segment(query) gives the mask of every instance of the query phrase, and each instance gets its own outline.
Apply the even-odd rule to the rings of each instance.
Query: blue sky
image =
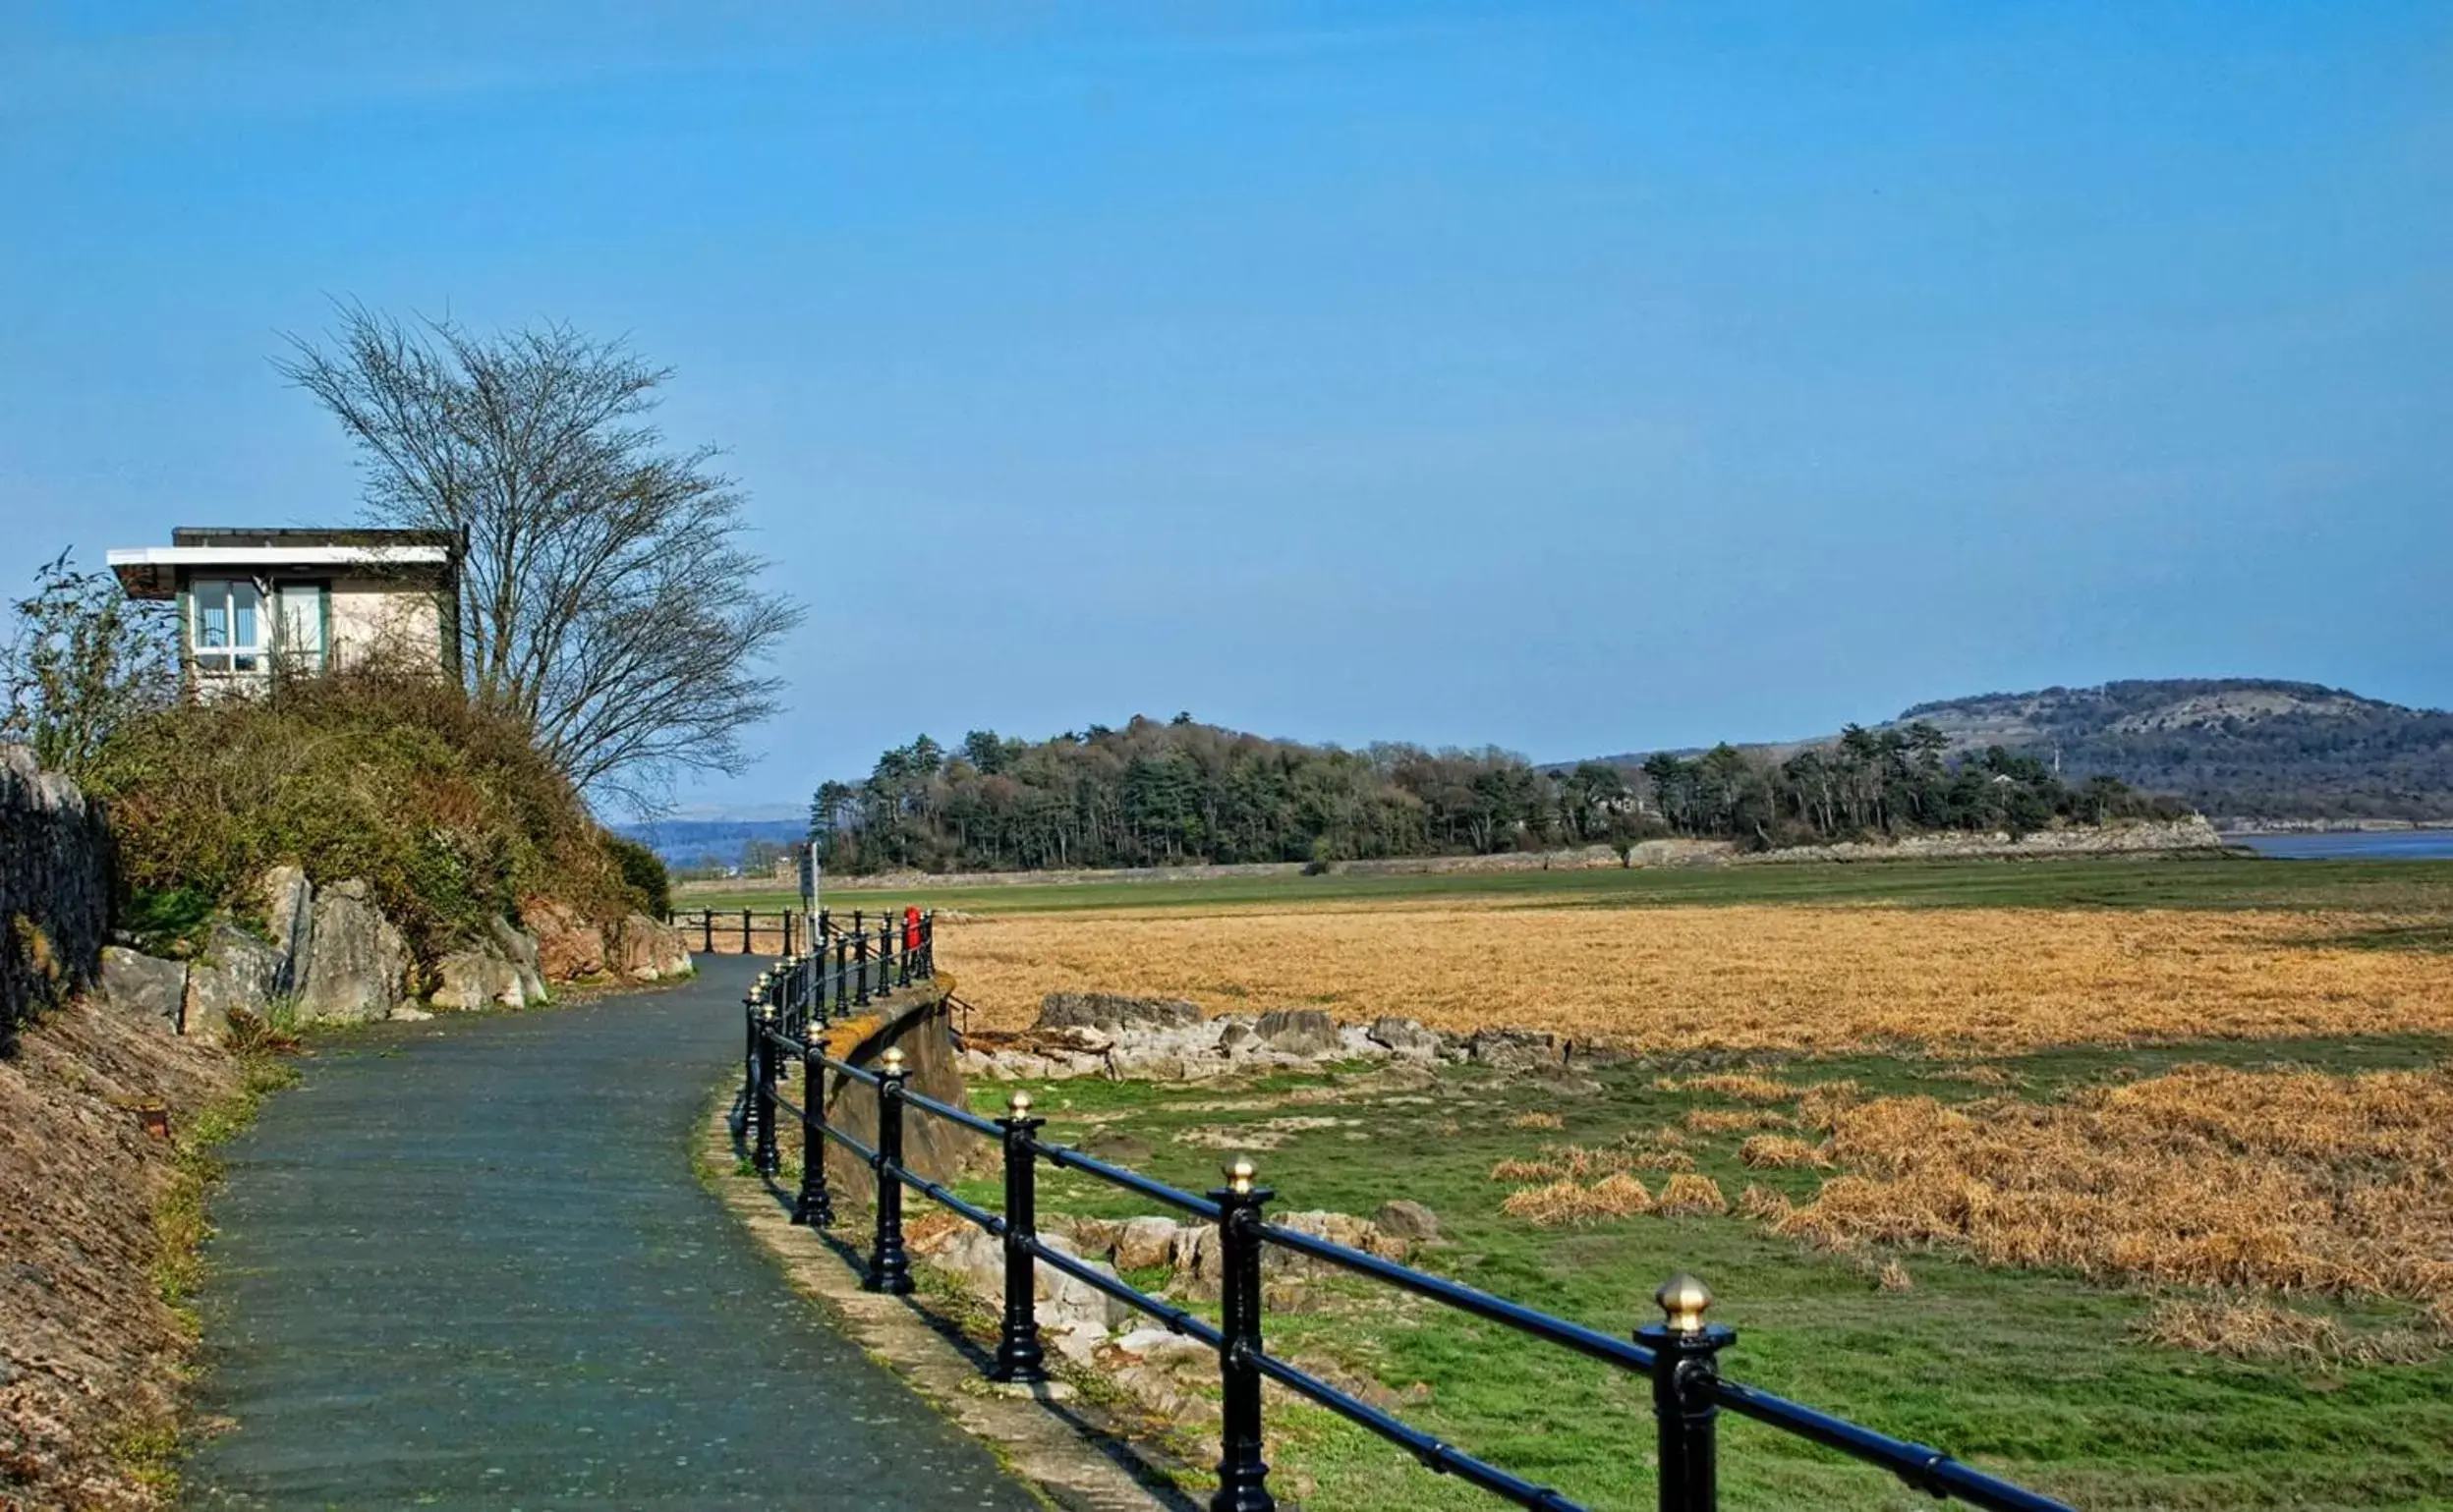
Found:
[[[680,371],[661,419],[675,440],[724,445],[775,570],[815,605],[785,668],[796,694],[753,772],[683,795],[710,804],[790,803],[918,731],[1041,733],[1176,710],[1286,737],[1504,745],[1538,757],[1814,732],[1951,694],[2150,675],[2288,675],[2419,704],[2453,705],[2453,7],[2369,3],[1264,6],[5,5],[0,24],[0,583],[60,549],[158,542],[175,523],[321,523],[354,513],[358,481],[337,430],[268,367],[283,331],[314,332],[335,296],[489,326],[549,317],[631,339]]]

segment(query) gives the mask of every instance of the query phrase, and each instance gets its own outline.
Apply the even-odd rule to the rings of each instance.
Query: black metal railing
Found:
[[[901,955],[859,954],[860,933],[822,935],[822,947],[762,975],[746,998],[748,1056],[743,1094],[744,1139],[761,1175],[778,1173],[777,1113],[788,1112],[802,1123],[802,1160],[792,1221],[822,1227],[835,1221],[824,1151],[831,1142],[869,1165],[875,1184],[874,1229],[863,1286],[900,1296],[913,1290],[902,1227],[902,1195],[907,1187],[1002,1240],[1005,1258],[999,1337],[989,1374],[1001,1382],[1041,1382],[1048,1376],[1036,1316],[1036,1265],[1045,1264],[1217,1351],[1224,1396],[1215,1512],[1268,1512],[1277,1505],[1267,1485],[1261,1385],[1269,1379],[1405,1450],[1433,1471],[1454,1476],[1522,1508],[1583,1512],[1575,1501],[1462,1451],[1267,1352],[1263,1341],[1262,1256],[1270,1246],[1380,1282],[1650,1379],[1656,1424],[1658,1505],[1666,1512],[1706,1512],[1717,1505],[1716,1418],[1723,1409],[1888,1471],[1914,1489],[2001,1512],[2071,1512],[2065,1504],[1978,1471],[1931,1447],[1895,1438],[1720,1376],[1716,1360],[1737,1332],[1705,1320],[1712,1294],[1690,1275],[1676,1275],[1655,1294],[1665,1317],[1622,1339],[1424,1271],[1267,1221],[1264,1208],[1276,1194],[1259,1185],[1250,1159],[1231,1162],[1224,1185],[1198,1196],[1044,1139],[1027,1091],[1013,1091],[1004,1117],[988,1118],[911,1090],[903,1051],[888,1047],[874,1071],[825,1053],[825,1024],[870,1001],[874,980],[908,984],[934,976],[933,918],[908,910]],[[1215,1225],[1223,1264],[1219,1322],[1141,1291],[1040,1239],[1037,1230],[1037,1172],[1044,1160]],[[988,1210],[904,1165],[905,1111],[912,1108],[994,1141],[1002,1152],[1002,1211]],[[874,1089],[877,1142],[866,1145],[827,1118],[828,1078]],[[776,1091],[788,1060],[800,1063],[803,1098],[797,1106]]]
[[[667,914],[666,924],[681,930],[700,952],[713,954],[766,954],[793,960],[816,950],[818,944],[842,934],[873,936],[865,911],[853,911],[848,924],[826,909],[813,916],[797,911],[717,910],[704,907],[696,911],[674,911]],[[879,927],[906,925],[882,914],[876,916]]]

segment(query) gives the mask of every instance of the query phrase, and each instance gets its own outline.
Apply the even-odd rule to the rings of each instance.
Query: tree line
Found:
[[[1036,742],[976,730],[951,749],[925,735],[883,754],[865,781],[826,781],[812,800],[811,837],[833,871],[1020,869],[1350,860],[1539,850],[1686,835],[1767,848],[1950,829],[2025,832],[2052,825],[2180,812],[2107,777],[2071,787],[2038,761],[1998,750],[1953,757],[1941,733],[1926,724],[1873,732],[1852,726],[1838,742],[1774,761],[1725,744],[1694,757],[1658,753],[1633,769],[1599,761],[1544,769],[1510,752],[1378,744],[1359,750],[1274,740],[1177,716],[1168,723],[1136,716],[1120,729],[1099,726]]]

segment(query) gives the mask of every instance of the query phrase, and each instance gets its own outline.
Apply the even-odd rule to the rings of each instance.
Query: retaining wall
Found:
[[[42,772],[28,747],[0,746],[0,1054],[13,1043],[16,1031],[34,1011],[91,986],[107,935],[113,881],[112,849],[101,806],[87,801],[74,782],[61,774]]]

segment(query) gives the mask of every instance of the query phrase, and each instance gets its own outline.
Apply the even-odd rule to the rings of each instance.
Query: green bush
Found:
[[[608,836],[608,843],[626,885],[635,896],[643,911],[657,921],[664,921],[671,913],[670,880],[664,862],[653,849],[643,843],[621,836]]]
[[[253,887],[268,866],[294,861],[316,884],[361,877],[424,959],[481,933],[489,916],[514,913],[522,897],[546,895],[607,922],[632,906],[623,865],[578,794],[538,751],[520,721],[478,708],[451,685],[410,674],[362,672],[285,684],[268,697],[187,703],[142,718],[122,731],[92,784],[109,803],[128,904],[182,892],[253,914]]]

